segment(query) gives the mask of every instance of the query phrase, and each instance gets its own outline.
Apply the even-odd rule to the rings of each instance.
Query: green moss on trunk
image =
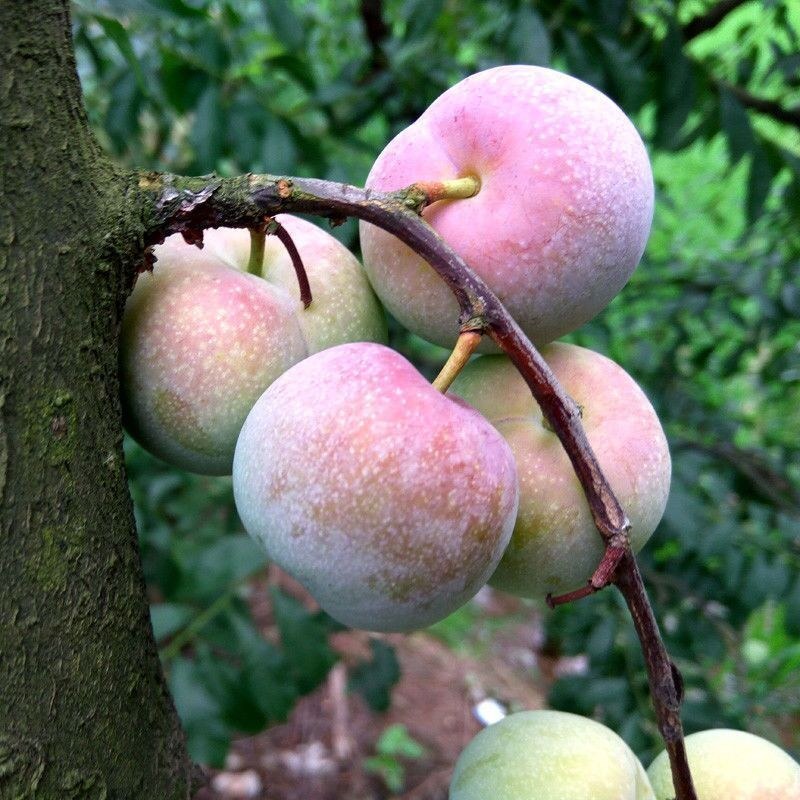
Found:
[[[143,244],[136,213],[126,207],[130,180],[107,162],[87,128],[73,59],[67,0],[5,1],[0,4],[0,375],[0,751],[0,798],[159,798],[188,798],[190,766],[177,717],[165,686],[153,640],[122,453],[117,370],[117,342],[121,312]]]

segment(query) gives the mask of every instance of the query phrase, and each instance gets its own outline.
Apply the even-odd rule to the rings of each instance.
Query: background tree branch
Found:
[[[732,12],[750,0],[725,0],[713,6],[703,14],[698,15],[682,26],[681,30],[682,32],[684,41],[688,42],[700,35],[713,29]]]

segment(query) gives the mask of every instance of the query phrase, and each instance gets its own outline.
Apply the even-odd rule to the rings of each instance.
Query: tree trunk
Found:
[[[0,7],[0,341],[0,798],[142,798],[164,800],[189,797],[191,771],[181,729],[162,675],[152,633],[123,459],[117,371],[117,345],[120,317],[136,265],[142,258],[142,234],[137,215],[126,206],[131,177],[116,170],[103,156],[87,127],[72,51],[67,0],[2,0]]]

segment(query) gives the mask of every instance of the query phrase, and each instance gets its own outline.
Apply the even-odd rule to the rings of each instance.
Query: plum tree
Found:
[[[512,453],[500,435],[474,410],[437,392],[400,354],[378,344],[357,343],[337,346],[303,360],[278,378],[255,404],[240,432],[233,464],[234,495],[239,514],[248,532],[263,544],[272,559],[302,582],[326,611],[345,624],[370,630],[406,630],[422,627],[446,616],[473,596],[493,572],[512,533],[517,506],[517,479]]]
[[[696,733],[686,737],[685,742],[688,758],[699,800],[800,800],[800,765],[780,748],[765,739],[746,732],[727,729],[715,729]],[[662,752],[652,763],[648,772],[657,800],[671,800],[675,795],[667,752]]]
[[[417,121],[393,139],[374,163],[366,186],[389,192],[413,183],[473,179],[477,192],[470,198],[436,202],[423,211],[425,218],[487,283],[534,343],[542,345],[580,326],[601,310],[621,289],[640,260],[649,233],[653,206],[653,182],[648,157],[638,133],[623,112],[608,97],[581,81],[549,69],[531,66],[502,66],[470,76],[441,95]],[[458,333],[458,307],[450,291],[423,259],[394,237],[362,221],[361,239],[365,268],[378,295],[392,314],[412,331],[440,345],[451,346]]]
[[[607,727],[593,720],[569,713],[547,710],[514,713],[480,732],[466,747],[457,761],[450,787],[450,800],[609,800],[654,800],[654,795],[642,765],[624,741]]]
[[[526,383],[507,357],[488,355],[473,359],[455,381],[451,390],[481,412],[508,441],[516,459],[520,483],[520,506],[513,537],[490,583],[496,587],[528,598],[566,592],[586,582],[602,558],[603,548],[580,485],[568,457],[555,433],[548,426]],[[555,342],[542,349],[542,354],[562,385],[580,407],[583,427],[607,478],[631,520],[631,544],[635,551],[642,547],[656,527],[665,509],[670,483],[670,458],[667,442],[655,412],[644,393],[623,369],[606,357],[582,347]]]
[[[363,340],[385,341],[386,327],[383,313],[356,258],[330,234],[300,218],[280,214],[277,220],[289,232],[303,260],[313,291],[313,303],[306,309],[300,301],[295,270],[283,244],[274,237],[265,239],[263,265],[256,276],[247,272],[251,244],[247,229],[218,229],[205,231],[203,250],[186,243],[180,235],[171,236],[154,251],[158,259],[154,272],[141,275],[129,300],[123,322],[120,363],[124,417],[129,432],[146,448],[169,463],[200,473],[230,474],[236,439],[246,415],[266,387],[288,368],[310,354],[335,344]]]

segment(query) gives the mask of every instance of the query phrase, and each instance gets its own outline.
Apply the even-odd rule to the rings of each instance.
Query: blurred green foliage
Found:
[[[503,63],[543,64],[567,71],[607,92],[634,118],[651,151],[657,190],[656,217],[645,260],[627,287],[603,314],[569,338],[613,356],[645,386],[669,433],[674,459],[674,483],[666,515],[641,561],[670,650],[687,679],[685,718],[688,731],[722,724],[754,730],[800,751],[800,144],[800,5],[789,1],[742,2],[714,23],[715,2],[456,0],[85,0],[74,5],[78,63],[91,121],[100,140],[125,165],[181,172],[268,171],[363,183],[374,158],[391,136],[415,119],[438,94],[468,73]],[[269,643],[258,632],[247,607],[248,578],[263,570],[264,558],[243,534],[232,507],[229,480],[194,477],[163,467],[130,443],[128,459],[156,632],[195,759],[220,764],[233,731],[251,732],[286,716],[296,699],[321,681],[334,658],[325,638],[334,624],[278,592],[271,597],[279,638]],[[588,654],[588,672],[559,679],[550,698],[553,706],[596,716],[621,733],[646,760],[659,748],[639,650],[626,611],[617,593],[608,591],[547,616],[549,650]],[[383,708],[399,669],[390,648],[375,641],[372,661],[351,673],[351,686]],[[394,327],[393,342],[431,375],[443,353]],[[356,227],[350,222],[335,234],[357,249]]]

